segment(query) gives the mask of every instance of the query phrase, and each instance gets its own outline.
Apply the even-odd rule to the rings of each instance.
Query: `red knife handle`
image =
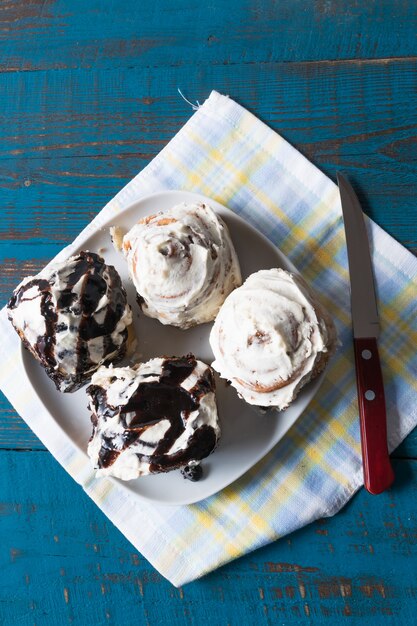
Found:
[[[394,475],[388,454],[387,439],[386,410],[382,375],[376,339],[372,338],[360,338],[354,340],[356,372],[361,433],[364,480],[365,488],[372,494],[379,494],[388,488],[394,480]]]

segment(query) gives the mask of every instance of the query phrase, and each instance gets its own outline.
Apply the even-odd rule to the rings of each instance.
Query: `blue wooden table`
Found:
[[[414,0],[353,2],[349,0],[287,0],[201,1],[193,0],[3,0],[0,4],[0,92],[2,96],[0,157],[1,217],[0,224],[1,306],[23,276],[36,272],[89,222],[105,203],[159,151],[192,113],[176,91],[179,86],[190,99],[203,101],[212,88],[232,96],[283,135],[332,178],[342,168],[356,185],[367,213],[409,249],[417,252],[417,56],[417,5]],[[13,625],[172,625],[343,624],[417,624],[417,435],[413,432],[393,455],[397,481],[390,491],[375,498],[361,490],[338,516],[316,523],[178,590],[171,586],[128,543],[49,454],[5,399],[0,397],[0,624]]]

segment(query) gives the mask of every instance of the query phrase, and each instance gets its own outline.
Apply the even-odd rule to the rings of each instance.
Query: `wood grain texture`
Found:
[[[0,5],[0,91],[3,99],[0,120],[0,306],[23,276],[37,271],[82,229],[99,210],[133,176],[154,157],[192,113],[176,92],[179,86],[190,100],[203,100],[213,88],[231,95],[290,141],[330,176],[341,168],[355,184],[365,208],[375,220],[411,250],[417,251],[417,126],[415,113],[417,4],[411,0],[316,0],[308,4],[304,1],[246,0],[239,2],[180,0],[105,1],[93,0],[4,0]],[[318,522],[177,591],[137,553],[55,461],[1,395],[0,410],[0,624],[105,626],[226,625],[372,624],[416,624],[417,460],[417,433],[412,433],[396,452],[394,489],[374,499],[362,490],[338,516]]]
[[[190,116],[191,110],[177,93],[177,86],[186,87],[189,98],[202,100],[215,88],[231,95],[279,132],[329,175],[334,177],[337,169],[346,171],[359,190],[365,209],[382,226],[411,249],[417,249],[417,212],[409,210],[417,194],[417,128],[414,103],[417,86],[417,63],[392,61],[382,64],[372,62],[325,64],[310,63],[221,66],[178,68],[127,68],[118,70],[18,73],[0,75],[0,89],[7,93],[7,123],[0,128],[0,187],[2,191],[2,220],[0,224],[0,241],[52,243],[63,245],[71,240],[121,187],[153,158]]]
[[[100,209],[131,177],[151,160],[190,116],[191,111],[177,94],[176,86],[185,82],[184,68],[137,68],[93,72],[81,70],[62,73],[11,74],[0,76],[0,82],[10,94],[31,93],[31,98],[15,98],[3,132],[3,151],[0,155],[0,179],[3,207],[0,229],[0,253],[5,267],[0,285],[0,305],[5,303],[13,288],[31,269],[42,249],[40,266],[75,237]],[[371,62],[273,64],[226,67],[186,68],[190,94],[203,100],[213,86],[232,95],[280,132],[331,177],[339,167],[347,171],[359,190],[368,213],[410,249],[417,249],[417,213],[410,210],[417,192],[417,162],[413,153],[416,129],[413,96],[417,87],[415,62],[394,61],[382,64]],[[22,426],[9,409],[6,427],[0,436],[0,444],[6,447],[39,445],[28,429]],[[417,456],[416,437],[411,435],[398,454]]]
[[[246,63],[262,63],[276,61],[325,60],[383,58],[416,55],[415,36],[417,21],[417,6],[412,0],[376,0],[343,2],[336,0],[317,0],[307,3],[303,0],[293,0],[286,2],[255,0],[232,1],[212,0],[208,4],[197,0],[147,0],[103,3],[99,0],[32,0],[24,2],[17,0],[4,0],[0,6],[0,29],[1,70],[8,71],[50,69],[147,66],[183,66]]]
[[[180,589],[175,589],[156,572],[105,517],[47,452],[1,452],[0,457],[0,475],[21,477],[2,486],[0,521],[3,533],[0,548],[1,579],[0,590],[0,609],[4,624],[46,624],[56,626],[67,624],[166,626],[167,623],[199,626],[207,620],[215,626],[321,624],[333,626],[336,622],[382,624],[413,624],[417,587],[414,556],[417,542],[417,462],[396,461],[395,465],[398,481],[395,489],[373,499],[361,491],[342,512],[333,518],[322,520]]]

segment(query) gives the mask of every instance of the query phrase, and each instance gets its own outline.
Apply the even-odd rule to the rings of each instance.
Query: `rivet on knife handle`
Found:
[[[362,452],[364,479],[365,488],[372,494],[376,495],[387,489],[393,483],[394,475],[389,457],[387,445],[386,412],[383,382],[376,339],[372,338],[359,338],[354,340],[357,385],[362,445]]]

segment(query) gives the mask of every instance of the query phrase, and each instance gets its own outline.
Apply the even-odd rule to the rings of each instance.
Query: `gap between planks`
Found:
[[[378,58],[377,59],[369,58],[358,59],[354,58],[334,59],[319,60],[309,59],[300,61],[280,60],[250,61],[216,61],[210,62],[209,66],[244,66],[249,65],[264,66],[268,66],[290,65],[295,66],[312,65],[317,66],[340,65],[361,65],[365,64],[376,65],[385,65],[390,63],[413,62],[417,62],[417,56],[413,55],[411,56],[398,56]],[[0,67],[0,74],[17,73],[54,72],[95,69],[93,65],[73,66],[70,65],[66,67],[36,68],[14,67],[12,66]],[[152,69],[185,68],[191,65],[194,67],[205,67],[206,63],[195,63],[191,64],[185,63],[157,64],[159,65],[146,64],[142,65],[138,63],[130,64],[129,62],[100,68],[100,72],[119,68],[124,65],[126,69],[135,69],[138,67],[145,69]]]

